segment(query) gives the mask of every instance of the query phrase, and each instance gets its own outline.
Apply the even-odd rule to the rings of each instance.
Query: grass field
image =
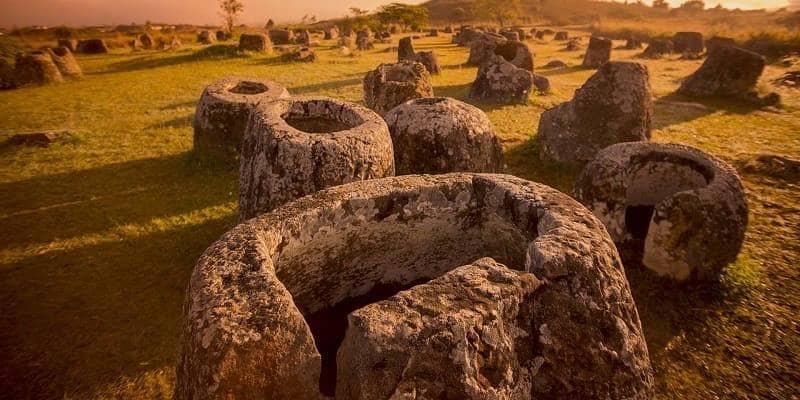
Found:
[[[238,55],[196,47],[168,53],[124,53],[79,57],[87,79],[58,85],[0,92],[0,311],[0,398],[171,398],[182,304],[188,277],[199,254],[237,221],[238,177],[236,166],[206,165],[192,158],[192,119],[196,103],[205,85],[228,74],[270,78],[286,86],[294,94],[313,94],[360,102],[362,76],[380,62],[392,62],[397,55],[384,46],[346,58],[323,41],[316,64],[285,64],[278,56]],[[732,398],[792,399],[800,392],[800,328],[797,317],[800,306],[800,184],[797,176],[782,176],[750,162],[758,154],[781,154],[800,159],[800,92],[781,88],[785,106],[774,110],[754,110],[720,101],[696,103],[672,95],[681,79],[702,63],[676,59],[647,61],[656,98],[654,141],[691,144],[714,154],[740,168],[750,203],[750,227],[740,259],[726,270],[723,282],[713,287],[673,286],[632,268],[629,274],[655,368],[659,398],[705,399]],[[489,114],[504,145],[510,174],[542,182],[569,193],[576,171],[539,162],[535,136],[540,112],[567,99],[594,71],[578,68],[583,52],[561,52],[562,43],[532,41],[538,67],[555,58],[567,62],[571,68],[538,72],[549,77],[555,92],[546,96],[533,96],[526,106],[480,106]],[[445,71],[434,79],[436,95],[464,98],[477,69],[463,66],[468,50],[450,45],[448,37],[417,40],[417,49],[435,50]],[[70,137],[47,148],[11,146],[6,140],[12,132],[56,128],[70,130]],[[762,79],[764,87],[784,70],[770,65]],[[614,50],[613,59],[632,59],[637,52]]]

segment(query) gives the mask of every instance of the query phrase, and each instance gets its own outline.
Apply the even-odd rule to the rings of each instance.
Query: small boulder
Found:
[[[635,38],[630,38],[626,40],[626,44],[623,47],[623,49],[630,50],[640,49],[644,46],[643,45],[641,41]]]
[[[433,51],[423,51],[415,54],[413,60],[420,63],[424,65],[428,72],[433,75],[441,73],[441,68],[438,62],[438,59],[436,55]]]
[[[400,39],[398,47],[398,61],[407,60],[414,60],[415,53],[411,37],[406,37],[401,39]]]
[[[590,68],[597,68],[608,62],[610,60],[612,45],[612,40],[603,37],[593,36],[590,39],[582,65],[583,67]]]
[[[267,53],[272,53],[272,43],[267,35],[259,33],[253,34],[243,34],[240,36],[239,49],[241,51],[249,51]]]
[[[577,90],[572,100],[544,112],[541,116],[538,132],[541,158],[567,164],[580,164],[591,160],[599,150],[616,143],[649,140],[651,135],[653,104],[647,67],[638,63],[613,61],[605,64]]]
[[[573,39],[569,39],[563,50],[564,51],[578,51],[582,49],[582,47],[580,44],[580,40],[577,38],[571,38]]]
[[[549,93],[551,87],[550,82],[548,78],[542,75],[534,74],[534,86],[539,93]]]
[[[43,147],[47,147],[68,133],[66,130],[55,130],[53,131],[26,132],[15,134],[10,138],[10,143],[16,145],[31,145]]]
[[[419,98],[399,105],[383,116],[389,127],[394,149],[395,165],[397,175],[414,174],[440,174],[454,172],[502,172],[504,165],[502,146],[487,115],[476,107],[451,98]]]
[[[564,31],[558,31],[560,32],[556,32],[554,39],[555,40],[567,40],[569,39],[569,35],[568,32]]]
[[[709,53],[714,52],[715,48],[729,46],[738,46],[733,38],[716,36],[713,36],[706,41],[706,46]]]
[[[478,71],[477,76],[470,89],[469,98],[480,101],[503,104],[526,103],[533,87],[533,72],[516,66],[500,56],[492,54],[489,59],[482,64]]]
[[[541,67],[547,69],[566,68],[568,65],[564,62],[560,60],[551,60],[546,64]]]
[[[430,74],[423,64],[414,61],[404,60],[394,64],[382,64],[374,70],[367,73],[364,79],[364,104],[382,116],[391,109],[407,101],[427,97],[433,97],[434,93]]]

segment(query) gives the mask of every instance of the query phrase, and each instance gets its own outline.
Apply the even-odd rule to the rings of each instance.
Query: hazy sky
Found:
[[[217,0],[0,0],[0,26],[51,25],[88,25],[97,24],[142,23],[147,20],[159,22],[203,24],[218,24],[220,20],[217,11]],[[398,0],[243,0],[246,8],[241,21],[251,24],[260,24],[272,17],[276,22],[298,20],[305,14],[314,15],[321,19],[344,15],[350,7],[373,9],[382,4]],[[788,0],[720,0],[724,6],[732,8],[774,8],[787,6]],[[717,0],[705,0],[709,6],[715,5]],[[406,3],[420,3],[424,0],[405,0]],[[683,0],[668,0],[674,4],[679,4]]]

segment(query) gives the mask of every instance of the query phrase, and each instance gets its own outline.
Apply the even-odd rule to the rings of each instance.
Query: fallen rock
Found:
[[[17,86],[34,85],[39,85],[63,82],[63,78],[49,53],[45,51],[36,51],[26,54],[21,54],[17,56],[14,70],[14,81]]]
[[[47,147],[68,133],[66,130],[53,130],[55,131],[26,132],[15,134],[9,139],[10,143],[16,145],[33,145],[43,147]]]
[[[391,109],[407,101],[420,98],[433,97],[434,93],[430,75],[425,66],[417,62],[405,60],[394,64],[381,64],[375,70],[368,72],[364,79],[364,104],[382,116]]]
[[[500,56],[492,54],[489,59],[482,64],[478,71],[477,76],[470,89],[469,98],[480,101],[504,104],[526,103],[533,87],[533,72],[517,67]]]
[[[678,32],[673,36],[672,40],[674,47],[674,51],[678,53],[682,53],[686,52],[691,53],[702,54],[705,49],[703,34],[699,32]]]
[[[384,115],[392,138],[396,171],[397,175],[412,174],[438,174],[452,172],[501,172],[504,167],[502,147],[487,116],[478,108],[451,98],[426,98],[409,101],[399,105]]]
[[[519,398],[568,399],[646,399],[653,395],[653,375],[636,308],[617,251],[601,222],[568,196],[548,187],[507,175],[458,174],[397,177],[360,181],[328,189],[297,200],[233,228],[203,253],[190,276],[184,308],[181,345],[176,372],[175,399],[260,397],[264,392],[274,399],[314,399],[324,395],[344,400],[358,394],[333,392],[352,370],[337,369],[335,358],[354,359],[339,346],[346,333],[346,314],[487,256],[512,269],[529,272],[541,282],[531,301],[522,303],[519,310],[532,309],[533,317],[524,332],[508,330],[507,335],[519,335],[513,346],[521,367],[531,372],[531,379],[489,367],[505,363],[504,359],[488,357],[490,348],[475,349],[477,359],[466,359],[459,365],[477,368],[485,393],[518,383],[528,389]],[[491,341],[503,321],[511,322],[512,308],[492,308],[497,318],[471,327],[469,337],[475,343],[494,343],[497,356],[512,343]],[[444,374],[456,373],[450,368],[436,368],[436,373],[425,377],[409,372],[422,387],[435,386]],[[402,340],[403,334],[416,328],[400,323],[390,326],[399,333],[392,340]],[[446,335],[430,337],[440,351],[450,346]],[[369,366],[395,371],[387,362],[396,358],[386,350],[386,362]],[[510,284],[504,274],[490,275],[502,285]],[[515,297],[498,296],[500,304],[514,304]],[[328,135],[311,135],[313,142],[325,140]],[[406,348],[401,352],[411,356],[420,348]],[[440,316],[446,303],[435,304]],[[425,365],[425,357],[417,357],[416,365]],[[260,160],[286,160],[282,157],[264,157]],[[530,357],[518,350],[530,346]],[[453,301],[467,301],[454,294]],[[482,307],[473,301],[466,307]]]
[[[240,182],[240,219],[244,221],[271,210],[287,202],[329,187],[355,181],[380,178],[394,175],[392,144],[387,125],[379,115],[358,105],[320,97],[294,97],[260,104],[256,109],[247,128],[241,153]]]
[[[272,43],[267,35],[258,33],[253,34],[241,34],[239,44],[239,51],[249,51],[265,53],[272,53]]]
[[[551,88],[549,79],[542,75],[534,74],[533,78],[534,86],[538,92],[543,93],[549,93]]]
[[[544,112],[541,116],[538,132],[541,159],[570,164],[578,164],[590,161],[602,149],[616,143],[649,140],[651,135],[653,104],[647,67],[639,63],[614,61],[604,64],[576,93],[572,100]]]
[[[698,97],[730,96],[738,97],[754,90],[759,78],[765,68],[765,60],[763,56],[741,48],[729,46],[716,47],[713,52],[709,53],[708,57],[701,67],[683,81],[677,92],[683,95]]]
[[[646,143],[619,143],[600,151],[595,159],[587,165],[575,184],[574,197],[591,209],[604,224],[624,258],[639,262],[659,275],[677,280],[714,281],[719,279],[723,267],[735,260],[743,241],[747,225],[748,209],[745,194],[739,177],[734,169],[723,161],[692,147],[674,144]]]
[[[597,68],[608,62],[610,59],[612,44],[612,40],[603,37],[591,36],[589,43],[582,65],[583,67],[592,68]]]
[[[203,155],[212,155],[233,156],[238,155],[249,118],[253,109],[260,104],[289,96],[288,91],[280,85],[272,81],[254,78],[232,76],[215,82],[206,87],[197,106],[193,124],[194,130],[194,149],[196,153]]]

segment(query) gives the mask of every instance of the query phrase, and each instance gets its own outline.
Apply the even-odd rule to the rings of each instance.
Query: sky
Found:
[[[54,26],[63,24],[73,26],[111,24],[143,23],[148,20],[155,22],[201,24],[220,24],[220,18],[217,12],[217,0],[0,0],[0,26],[6,27],[34,25]],[[314,15],[320,20],[344,15],[351,6],[372,10],[383,4],[397,0],[242,0],[245,6],[242,22],[253,25],[261,25],[271,18],[278,22],[290,22],[299,20],[303,15]],[[731,8],[777,8],[786,6],[789,0],[719,0],[722,5]],[[424,0],[399,0],[406,3],[420,3]],[[705,0],[710,7],[718,3],[714,0]],[[672,4],[680,4],[683,0],[667,0]]]

